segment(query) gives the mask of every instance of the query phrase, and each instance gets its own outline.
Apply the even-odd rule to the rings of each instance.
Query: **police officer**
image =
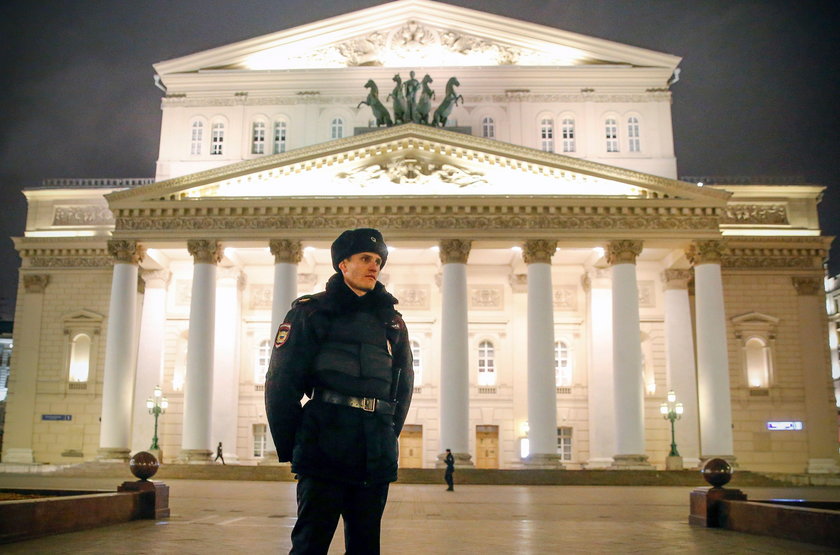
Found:
[[[278,329],[266,380],[265,395],[268,420],[280,462],[290,461],[297,478],[298,519],[292,532],[292,553],[327,553],[340,515],[344,521],[345,549],[348,554],[379,554],[380,524],[387,498],[389,483],[397,479],[398,448],[397,439],[404,423],[413,391],[412,357],[406,325],[394,306],[397,302],[377,279],[389,253],[380,231],[366,228],[344,231],[331,246],[332,263],[336,273],[328,281],[324,292],[298,298]],[[305,394],[311,399],[302,406],[300,401]]]

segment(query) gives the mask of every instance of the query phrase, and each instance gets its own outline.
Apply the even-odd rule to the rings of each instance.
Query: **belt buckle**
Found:
[[[376,404],[376,398],[362,398],[361,408],[367,412],[374,412]]]

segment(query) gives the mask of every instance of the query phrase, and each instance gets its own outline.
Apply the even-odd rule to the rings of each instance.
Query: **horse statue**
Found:
[[[392,79],[396,84],[396,86],[386,99],[386,101],[393,98],[393,104],[394,122],[397,124],[405,123],[411,120],[407,117],[407,107],[405,94],[400,75],[396,74]]]
[[[357,105],[357,109],[363,104],[367,105],[372,109],[376,122],[377,127],[384,125],[389,127],[393,125],[393,123],[387,109],[378,98],[378,88],[374,81],[370,78],[363,87],[370,89],[367,98],[368,99],[362,101]]]
[[[417,103],[416,112],[414,115],[413,122],[429,125],[429,114],[431,110],[431,99],[435,97],[435,93],[428,85],[433,82],[433,79],[426,73],[421,82],[421,90],[420,97]]]
[[[448,81],[445,88],[445,94],[444,98],[434,113],[431,126],[445,127],[447,119],[453,108],[458,105],[458,100],[464,102],[463,96],[459,94],[455,91],[455,87],[461,85],[456,77],[451,77]]]

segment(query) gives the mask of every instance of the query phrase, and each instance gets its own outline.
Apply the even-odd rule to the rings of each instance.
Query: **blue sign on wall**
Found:
[[[72,420],[72,415],[66,414],[42,414],[42,421],[68,421]]]

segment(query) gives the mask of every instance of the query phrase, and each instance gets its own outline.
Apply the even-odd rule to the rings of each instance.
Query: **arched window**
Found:
[[[572,153],[576,151],[575,142],[575,122],[573,118],[564,118],[562,121],[561,127],[563,150],[564,153]]]
[[[264,122],[260,121],[255,121],[252,126],[252,143],[251,154],[265,154],[265,136],[266,126]]]
[[[540,128],[541,150],[548,152],[554,152],[554,138],[553,119],[547,118],[541,119]]]
[[[419,342],[412,340],[410,343],[413,359],[414,381],[415,386],[422,386],[422,365],[421,348]]]
[[[640,128],[639,119],[634,116],[628,117],[628,147],[630,152],[641,152],[640,143]]]
[[[769,387],[770,377],[770,353],[767,345],[763,339],[756,337],[752,337],[745,342],[744,347],[748,384],[750,388],[765,388]]]
[[[344,121],[341,117],[337,117],[332,119],[331,126],[331,139],[337,139],[344,137]]]
[[[277,121],[274,123],[273,136],[273,153],[276,154],[286,152],[286,142],[287,126],[285,121]]]
[[[555,358],[556,387],[568,387],[572,385],[572,360],[571,351],[568,345],[565,341],[557,341],[555,344],[554,354]]]
[[[478,349],[478,368],[479,372],[478,383],[479,386],[492,386],[496,384],[495,362],[494,347],[492,342],[485,340],[480,342]]]
[[[482,137],[491,139],[495,139],[495,123],[492,117],[487,116],[482,119]]]
[[[212,124],[211,143],[211,155],[223,155],[224,127],[224,123],[220,122],[217,122]]]
[[[200,155],[202,149],[204,125],[202,121],[196,121],[192,123],[191,132],[191,149],[190,151],[191,155]]]
[[[605,119],[605,135],[607,152],[619,152],[618,130],[617,121],[612,118]]]
[[[265,383],[265,375],[267,371],[272,351],[272,345],[270,340],[266,339],[260,342],[255,356],[254,373],[254,383],[257,385],[261,385]]]
[[[88,381],[90,369],[91,339],[89,335],[81,333],[73,337],[71,347],[69,375],[69,382],[83,383]]]

